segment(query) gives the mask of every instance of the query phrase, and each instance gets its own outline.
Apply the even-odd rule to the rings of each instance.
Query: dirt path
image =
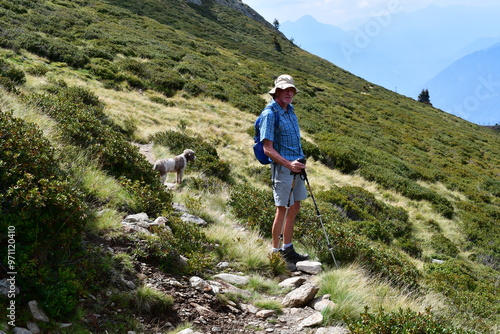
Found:
[[[139,148],[139,152],[145,156],[148,162],[149,162],[152,164],[154,164],[155,160],[156,160],[153,154],[152,150],[153,144],[151,143],[146,144],[132,143],[135,146]]]

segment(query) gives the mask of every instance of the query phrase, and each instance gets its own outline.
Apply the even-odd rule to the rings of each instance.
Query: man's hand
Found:
[[[297,160],[293,160],[295,161],[292,161],[289,169],[294,173],[299,173],[306,168],[306,165],[303,163]]]

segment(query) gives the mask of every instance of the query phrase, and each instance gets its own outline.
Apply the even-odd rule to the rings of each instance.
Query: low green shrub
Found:
[[[69,143],[90,151],[97,157],[103,168],[116,177],[124,176],[132,180],[144,181],[147,185],[152,186],[155,191],[160,189],[160,183],[156,173],[152,170],[151,166],[140,153],[138,149],[129,143],[125,134],[129,137],[134,136],[108,118],[104,112],[104,106],[95,94],[84,88],[57,86],[49,86],[49,93],[33,94],[26,96],[27,101],[59,123],[63,134]]]
[[[16,85],[21,85],[25,83],[26,82],[25,73],[20,69],[11,64],[5,60],[1,59],[0,60],[0,77],[8,78],[9,79]]]
[[[307,140],[303,138],[302,139],[301,141],[304,153],[306,155],[306,159],[310,157],[316,160],[320,160],[321,158],[321,151],[317,145],[312,143]]]
[[[320,141],[319,148],[322,153],[322,162],[327,166],[334,169],[337,169],[344,173],[351,173],[361,167],[364,154],[363,150],[357,145],[347,138],[339,137],[334,140],[326,141]]]
[[[271,189],[267,191],[260,190],[251,186],[248,184],[243,184],[232,187],[230,198],[228,204],[238,219],[251,228],[261,232],[264,236],[269,237],[271,236],[271,230],[275,213],[275,209],[273,197]]]
[[[89,72],[95,76],[99,79],[104,80],[116,80],[117,78],[118,67],[111,61],[99,58],[94,59],[84,67],[89,70]]]
[[[172,70],[158,69],[159,70],[151,74],[150,80],[152,88],[162,93],[168,97],[174,96],[175,92],[182,90],[186,83],[186,80],[176,71]]]
[[[175,274],[201,274],[207,269],[214,266],[217,255],[213,250],[214,246],[209,241],[201,227],[191,223],[186,223],[174,216],[168,216],[170,229],[160,228],[154,230],[155,234],[151,235],[135,236],[130,236],[130,242],[137,245],[133,251],[134,255],[139,259],[156,265],[165,272]],[[181,255],[187,259],[187,263],[182,263],[180,257]]]
[[[450,240],[443,235],[441,234],[435,234],[431,237],[430,244],[430,245],[435,252],[436,252],[438,257],[439,257],[439,255],[447,257],[455,257],[459,254],[459,250],[457,246]]]
[[[0,231],[1,257],[2,263],[7,263],[7,231],[14,231],[16,262],[14,270],[18,272],[16,283],[24,293],[19,296],[21,301],[27,302],[26,298],[34,298],[51,307],[46,309],[50,316],[60,318],[73,313],[81,290],[81,279],[75,276],[75,269],[72,264],[77,259],[81,246],[80,242],[84,228],[90,216],[83,194],[68,181],[68,176],[59,166],[54,150],[37,127],[14,117],[10,113],[0,112]]]
[[[383,309],[379,309],[377,313],[370,313],[366,306],[365,312],[361,314],[361,319],[353,321],[346,319],[350,331],[354,334],[406,334],[410,333],[415,334],[460,334],[475,333],[477,332],[459,329],[455,328],[442,319],[437,318],[428,310],[424,313],[412,311],[411,309],[401,309],[397,311],[386,313]]]
[[[425,279],[429,287],[433,290],[441,293],[449,299],[449,304],[451,308],[448,312],[450,314],[459,314],[463,323],[482,332],[486,332],[487,328],[498,323],[500,311],[500,306],[498,294],[498,272],[486,269],[479,270],[471,264],[459,259],[451,259],[441,263],[427,263],[424,269]]]
[[[39,77],[43,76],[49,71],[48,66],[47,66],[43,64],[34,64],[26,69],[26,72],[32,75]]]
[[[19,92],[14,82],[8,78],[0,76],[0,87],[9,93],[18,94]]]
[[[340,217],[323,205],[320,208],[324,228],[324,232],[314,208],[309,203],[304,203],[299,213],[295,227],[295,238],[306,246],[315,250],[319,260],[323,263],[333,265],[333,260],[329,250],[330,246],[337,263],[346,264],[355,262],[360,264],[372,273],[388,280],[395,285],[416,288],[421,274],[414,265],[400,253],[383,244],[372,242],[361,235],[348,224],[344,218]],[[324,234],[326,232],[331,244],[329,246]]]
[[[388,205],[376,199],[373,194],[359,187],[343,187],[333,186],[329,191],[325,191],[318,194],[319,199],[330,204],[341,212],[340,213],[351,221],[351,225],[372,240],[379,240],[388,244],[397,238],[406,237],[410,236],[412,231],[412,226],[407,213],[404,209]]]
[[[33,32],[26,32],[20,36],[17,41],[21,47],[39,56],[44,57],[52,61],[66,63],[70,66],[77,68],[82,68],[88,63],[90,59],[84,52],[74,45],[61,39],[45,36],[41,36],[41,34]]]
[[[155,217],[166,214],[172,211],[172,194],[157,186],[148,184],[143,181],[135,180],[131,180],[125,177],[121,177],[119,180],[121,184],[129,194],[131,194],[133,199],[129,207],[122,207],[121,209],[130,213],[136,213],[143,212],[148,214],[148,216]]]
[[[460,226],[467,239],[475,251],[477,249],[481,253],[486,253],[490,256],[493,256],[494,267],[499,267],[500,257],[498,250],[500,247],[500,225],[498,221],[500,217],[500,209],[498,205],[475,203],[468,201],[459,201],[457,204],[460,220]]]

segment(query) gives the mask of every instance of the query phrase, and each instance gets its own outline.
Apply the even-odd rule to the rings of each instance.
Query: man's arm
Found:
[[[264,153],[268,156],[275,162],[289,169],[293,172],[296,173],[300,173],[306,167],[305,164],[301,163],[296,160],[294,161],[290,161],[286,159],[282,156],[275,150],[273,146],[273,142],[267,139],[263,139],[264,147]]]

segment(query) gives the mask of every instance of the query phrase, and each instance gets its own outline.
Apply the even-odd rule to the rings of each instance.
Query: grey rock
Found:
[[[128,215],[123,221],[123,223],[132,223],[147,222],[151,223],[147,214],[145,213],[137,213],[139,214]]]
[[[35,320],[46,322],[49,322],[49,319],[45,313],[38,307],[38,305],[37,301],[33,300],[33,301],[28,302],[29,307],[33,316]]]
[[[260,310],[262,311],[258,311],[256,314],[257,317],[266,319],[276,314],[276,311],[272,310]]]
[[[214,276],[214,278],[217,278],[232,284],[240,285],[244,285],[248,284],[249,280],[249,278],[244,276],[235,275],[231,274],[222,273]]]
[[[324,295],[313,299],[309,304],[310,308],[311,307],[317,311],[322,311],[328,307],[332,309],[337,306],[336,305],[333,301],[330,300],[330,295]]]
[[[320,262],[312,261],[301,261],[296,263],[297,270],[307,273],[315,275],[321,272],[322,268],[322,264]]]
[[[319,289],[316,285],[308,283],[296,289],[287,294],[283,300],[281,304],[285,307],[301,307],[307,305],[315,296]]]
[[[348,329],[340,326],[334,326],[336,327],[320,328],[314,333],[317,334],[349,334],[350,332]]]
[[[314,313],[305,319],[300,322],[299,325],[300,328],[305,327],[309,327],[316,326],[322,323],[323,321],[323,316],[320,312],[316,312]]]
[[[3,280],[0,280],[0,294],[5,295],[3,296],[8,296],[10,293],[19,294],[20,291],[18,287],[14,285],[15,281],[13,280],[5,279],[1,279]]]
[[[292,278],[288,278],[279,283],[279,286],[284,287],[286,287],[295,288],[300,286],[307,280],[303,277],[290,277]]]

